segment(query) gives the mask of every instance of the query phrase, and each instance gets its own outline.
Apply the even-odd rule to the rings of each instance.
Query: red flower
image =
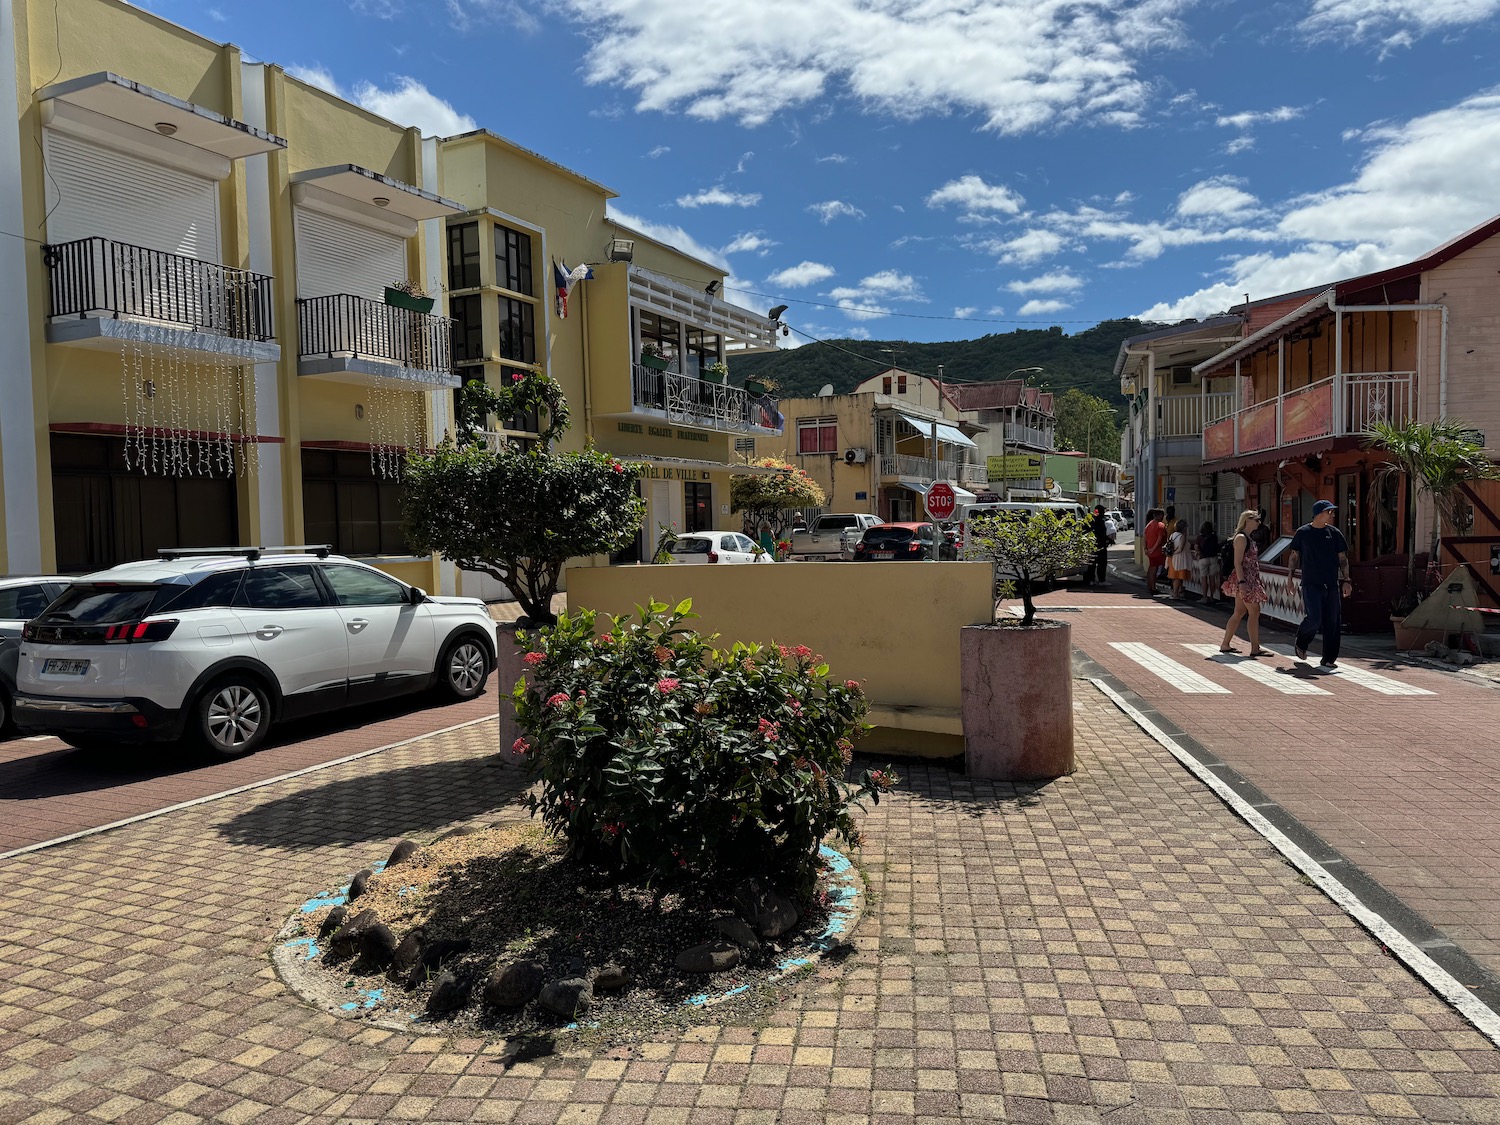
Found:
[[[615,473],[624,473],[623,465],[617,461],[612,463],[612,468]]]
[[[530,752],[531,747],[525,738],[517,738],[513,743],[512,748],[512,752],[518,755],[524,755]]]
[[[551,696],[546,700],[546,704],[559,710],[565,707],[570,701],[569,694],[560,692]]]
[[[777,742],[779,735],[779,724],[764,718],[759,719],[758,733],[762,735],[767,742]]]
[[[677,689],[680,685],[680,680],[669,677],[658,680],[655,686],[659,693],[666,694]]]
[[[545,660],[545,654],[537,652],[526,653],[522,661],[529,666],[535,666],[541,663]]]
[[[845,689],[856,692],[861,691],[859,682],[851,679],[844,681]]]
[[[605,644],[611,644],[613,640],[612,634],[608,633],[604,633],[598,638],[599,642]]]
[[[811,658],[814,654],[810,648],[804,645],[799,644],[792,650],[799,659],[806,659]]]
[[[511,374],[511,381],[514,383],[518,383],[522,381],[523,375],[517,371]]]

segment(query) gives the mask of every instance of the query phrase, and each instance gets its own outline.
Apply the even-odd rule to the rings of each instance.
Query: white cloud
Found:
[[[979,247],[986,252],[996,254],[1001,264],[1031,265],[1053,256],[1062,249],[1065,244],[1063,237],[1054,231],[1036,228],[1008,240],[988,240]]]
[[[759,193],[733,193],[717,185],[689,195],[680,196],[676,201],[678,206],[684,208],[695,208],[705,206],[728,206],[749,207],[757,205],[762,197]]]
[[[836,287],[827,293],[851,318],[860,320],[877,318],[892,313],[889,302],[896,301],[927,302],[926,298],[916,280],[910,275],[891,270],[885,270],[866,277],[853,287]]]
[[[955,319],[966,319],[974,316],[980,310],[975,306],[965,306],[963,307],[955,307],[952,314]]]
[[[1397,265],[1419,256],[1497,212],[1493,185],[1500,180],[1500,91],[1480,93],[1453,106],[1402,123],[1381,125],[1358,135],[1370,147],[1354,178],[1327,190],[1291,200],[1279,207],[1279,219],[1261,227],[1260,240],[1281,243],[1285,250],[1237,254],[1205,287],[1178,299],[1159,302],[1140,314],[1148,319],[1177,319],[1216,312],[1243,300],[1247,291],[1256,299]]]
[[[648,151],[645,156],[649,159],[656,159],[670,152],[671,150],[670,146],[662,145],[657,145]]]
[[[833,153],[816,159],[816,163],[829,163],[842,164],[847,163],[848,157],[841,154]]]
[[[987,318],[1001,318],[1005,316],[1006,310],[1003,306],[993,306],[984,311]]]
[[[1409,46],[1415,37],[1439,30],[1481,23],[1500,11],[1500,0],[1314,0],[1311,12],[1303,19],[1302,28],[1316,35],[1384,39],[1389,47]]]
[[[1241,216],[1257,208],[1257,198],[1236,186],[1239,181],[1232,177],[1216,177],[1198,182],[1180,195],[1176,208],[1177,215],[1184,217],[1209,216]]]
[[[929,209],[955,204],[965,213],[996,213],[1016,215],[1024,202],[1024,198],[1003,185],[990,185],[977,175],[966,175],[951,181],[929,194],[925,201]]]
[[[761,232],[741,232],[729,243],[722,248],[721,253],[726,255],[735,253],[748,252],[763,255],[779,243],[764,237]]]
[[[218,8],[209,8],[206,13],[210,18],[217,22],[227,22],[227,16]]]
[[[811,204],[806,209],[811,213],[817,215],[822,223],[827,224],[836,218],[841,217],[864,218],[864,212],[851,204],[837,200],[832,200]]]
[[[1224,152],[1228,155],[1235,155],[1243,151],[1252,150],[1255,146],[1255,139],[1247,135],[1242,135],[1231,140],[1225,145]]]
[[[448,136],[474,130],[478,126],[473,118],[459,112],[448,102],[433,94],[421,83],[410,77],[396,76],[396,87],[384,90],[371,83],[365,83],[356,89],[353,99],[368,110],[397,123],[419,128],[424,135]]]
[[[293,64],[286,67],[286,73],[292,77],[337,96],[344,96],[332,74],[325,68],[317,65],[303,66]]]
[[[607,217],[642,234],[674,247],[689,255],[710,263],[728,272],[730,267],[722,252],[703,245],[681,227],[656,223],[609,208]]]
[[[779,288],[793,288],[814,285],[833,277],[836,271],[824,264],[805,260],[797,265],[769,274],[766,280],[768,286]]]
[[[466,31],[478,24],[491,21],[497,21],[507,23],[527,33],[533,33],[540,30],[541,24],[533,13],[514,0],[445,0],[452,26],[459,31]]]
[[[1175,17],[1189,0],[1120,0],[1111,4],[1024,0],[899,5],[858,0],[763,0],[752,8],[739,3],[689,4],[681,0],[558,0],[594,40],[586,61],[586,79],[636,91],[638,111],[675,111],[706,120],[735,119],[748,126],[763,123],[779,112],[841,96],[870,111],[906,119],[954,112],[979,115],[983,128],[1002,133],[1019,133],[1073,120],[1134,124],[1153,87],[1137,70],[1146,55],[1182,44],[1186,36]],[[690,20],[695,34],[681,34]]]
[[[1066,270],[1059,270],[1038,276],[1028,280],[1018,280],[1009,283],[1006,287],[1009,291],[1022,295],[1033,293],[1066,292],[1074,292],[1082,288],[1084,281]]]
[[[1243,111],[1238,113],[1216,116],[1215,124],[1222,127],[1229,127],[1242,130],[1261,123],[1278,123],[1296,119],[1303,115],[1304,109],[1299,107],[1281,106],[1268,111]]]
[[[1069,303],[1061,300],[1053,299],[1035,299],[1027,302],[1021,306],[1017,315],[1023,318],[1037,316],[1042,316],[1066,310],[1071,307]]]
[[[850,327],[843,329],[844,338],[858,340],[867,340],[871,339],[871,333],[869,329],[862,327]]]

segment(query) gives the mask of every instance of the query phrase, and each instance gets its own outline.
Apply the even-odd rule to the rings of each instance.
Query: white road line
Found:
[[[1218,777],[1213,774],[1153,722],[1100,679],[1090,681],[1146,733],[1175,756],[1177,760],[1352,917],[1495,1044],[1500,1047],[1500,1016],[1377,912],[1370,908],[1321,864],[1317,862]]]
[[[1231,694],[1231,690],[1206,678],[1183,665],[1172,660],[1148,645],[1140,642],[1111,642],[1111,646],[1178,690],[1190,694]]]
[[[1381,694],[1395,696],[1434,696],[1435,692],[1406,684],[1364,669],[1342,663],[1333,671],[1322,670],[1320,675],[1346,680]],[[1283,655],[1294,656],[1293,649],[1283,645],[1271,645],[1266,646]],[[1309,662],[1314,658],[1310,653]]]
[[[1200,654],[1213,657],[1215,663],[1229,667],[1263,685],[1282,693],[1292,695],[1331,695],[1328,691],[1305,679],[1279,671],[1273,667],[1246,655],[1225,654],[1220,652],[1218,646],[1210,644],[1192,644],[1184,643],[1183,647]]]

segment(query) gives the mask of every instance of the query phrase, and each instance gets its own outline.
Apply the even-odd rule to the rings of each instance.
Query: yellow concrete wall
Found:
[[[631,408],[631,369],[637,357],[631,354],[632,342],[628,303],[627,266],[619,262],[594,268],[595,278],[582,284],[588,288],[586,318],[591,413],[595,417],[616,413],[627,413]],[[602,437],[606,429],[601,426],[596,428]]]
[[[822,398],[814,397],[786,399],[779,404],[786,421],[780,452],[771,454],[805,470],[823,489],[826,497],[824,507],[827,511],[872,513],[877,511],[879,484],[879,457],[875,450],[873,413],[876,397],[875,393],[856,393]],[[836,418],[837,448],[834,453],[797,454],[797,421],[831,416]],[[867,463],[849,465],[843,459],[845,449],[858,447],[868,449]],[[865,499],[856,499],[856,492],[865,492]]]
[[[877,727],[860,748],[925,756],[955,756],[961,753],[959,628],[990,621],[992,613],[992,569],[987,563],[953,562],[910,565],[819,563],[738,566],[682,565],[568,569],[568,608],[630,615],[651,599],[672,604],[691,597],[700,633],[719,633],[725,647],[736,641],[807,645],[825,657],[837,678],[861,680],[872,708],[869,720]],[[900,607],[898,612],[872,612],[872,606]]]

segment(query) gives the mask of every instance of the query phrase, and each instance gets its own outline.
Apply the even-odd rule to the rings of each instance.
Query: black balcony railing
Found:
[[[265,341],[273,339],[271,278],[239,269],[96,237],[43,246],[44,259],[50,270],[50,316],[132,318],[244,340]]]
[[[634,406],[661,411],[671,420],[723,431],[743,432],[756,431],[782,432],[784,423],[777,400],[769,395],[750,395],[745,390],[669,371],[662,371],[636,364],[632,370],[632,399]]]
[[[342,294],[299,300],[300,357],[345,356],[383,361],[418,370],[449,373],[453,364],[452,351],[453,321],[440,316],[415,312],[348,294]]]

